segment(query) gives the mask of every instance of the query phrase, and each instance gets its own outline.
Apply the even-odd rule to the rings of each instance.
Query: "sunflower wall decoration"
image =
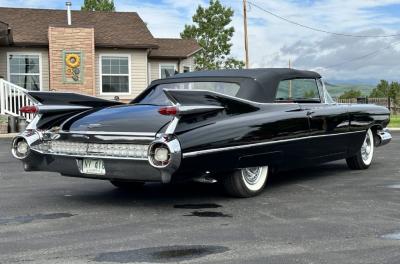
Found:
[[[83,59],[82,52],[80,51],[63,51],[63,75],[64,83],[82,83],[83,81]]]

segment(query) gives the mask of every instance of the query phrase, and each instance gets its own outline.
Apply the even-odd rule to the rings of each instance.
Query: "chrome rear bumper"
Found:
[[[23,162],[25,171],[46,171],[57,172],[66,176],[114,180],[151,181],[156,181],[167,183],[172,180],[172,176],[179,168],[181,161],[181,151],[179,141],[175,138],[160,137],[156,139],[147,137],[133,136],[109,135],[105,136],[68,133],[44,133],[34,130],[28,130],[14,138],[12,146],[12,152],[15,157]],[[158,167],[153,165],[149,160],[150,153],[147,148],[156,143],[163,143],[170,151],[170,159],[168,163],[163,166]],[[103,160],[106,173],[103,175],[95,175],[85,174],[78,168],[84,159],[99,159]],[[30,149],[23,155],[17,156],[17,144],[19,140],[25,140]]]

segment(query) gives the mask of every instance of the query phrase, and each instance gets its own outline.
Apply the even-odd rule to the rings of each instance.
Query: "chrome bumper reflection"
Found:
[[[387,144],[391,141],[392,137],[390,133],[389,134],[389,129],[385,128],[377,133],[378,137],[378,141],[376,145],[377,146],[382,146]]]

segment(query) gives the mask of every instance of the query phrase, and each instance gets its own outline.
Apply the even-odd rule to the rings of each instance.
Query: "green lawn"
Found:
[[[400,115],[392,115],[390,119],[391,120],[389,126],[390,127],[396,128],[400,128]]]

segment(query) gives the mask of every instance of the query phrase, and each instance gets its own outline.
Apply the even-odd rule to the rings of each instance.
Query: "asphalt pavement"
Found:
[[[345,161],[340,161],[274,175],[269,178],[268,187],[260,196],[248,199],[236,199],[225,196],[217,185],[190,184],[171,186],[150,183],[138,192],[125,192],[117,190],[109,182],[65,177],[54,173],[34,172],[25,173],[19,161],[12,158],[9,152],[10,139],[0,139],[0,263],[198,263],[335,263],[400,263],[400,135],[398,131],[389,145],[376,149],[375,162],[368,170],[354,171],[348,170]]]

